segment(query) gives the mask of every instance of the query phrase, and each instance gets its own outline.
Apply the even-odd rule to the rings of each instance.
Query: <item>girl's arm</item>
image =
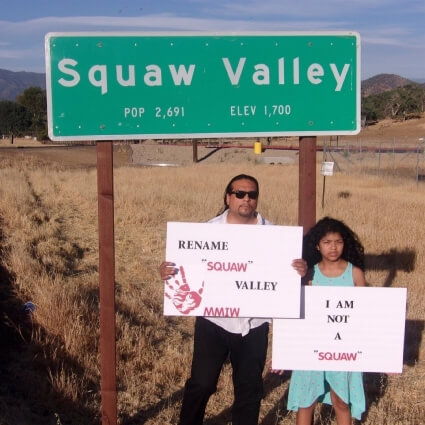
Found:
[[[365,276],[363,271],[359,268],[355,266],[353,266],[353,277],[354,285],[357,286],[366,286]]]

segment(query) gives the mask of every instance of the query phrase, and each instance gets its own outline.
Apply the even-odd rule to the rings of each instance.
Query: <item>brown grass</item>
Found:
[[[98,293],[98,247],[96,170],[69,167],[22,156],[16,156],[0,162],[0,230],[3,315],[1,325],[8,338],[8,350],[2,347],[0,377],[0,424],[99,424]],[[164,258],[166,221],[204,221],[216,214],[221,205],[224,186],[233,175],[243,172],[256,175],[261,187],[260,212],[277,224],[297,225],[298,165],[273,166],[244,163],[225,162],[216,164],[200,164],[178,168],[144,168],[120,167],[115,169],[115,214],[118,388],[118,411],[121,424],[172,424],[177,422],[182,389],[190,367],[193,319],[163,317],[162,312],[162,285],[158,277],[157,267]],[[325,208],[321,209],[321,178],[317,184],[317,216],[330,215],[344,220],[356,230],[365,246],[368,260],[367,281],[374,286],[399,286],[408,288],[405,363],[402,375],[365,374],[368,408],[362,423],[370,425],[398,424],[403,425],[423,424],[425,416],[424,380],[425,376],[424,310],[425,294],[423,285],[425,228],[422,223],[425,209],[425,183],[416,184],[415,179],[385,179],[357,174],[353,170],[327,178]],[[278,377],[265,374],[266,394],[262,407],[260,424],[294,424],[294,415],[284,409],[289,376]],[[206,423],[210,425],[230,422],[229,409],[232,402],[231,370],[227,365],[220,379],[218,392],[211,399],[207,409]],[[22,314],[22,304],[27,301],[35,302],[36,310],[32,315]],[[323,412],[315,423],[336,423]]]

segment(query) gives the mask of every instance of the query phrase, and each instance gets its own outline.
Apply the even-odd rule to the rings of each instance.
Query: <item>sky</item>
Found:
[[[361,80],[366,79],[381,73],[396,74],[409,79],[425,80],[425,0],[186,0],[0,0],[0,68],[15,71],[45,72],[44,35],[49,32],[138,31],[142,32],[167,31],[239,32],[262,31],[355,31],[361,34]]]

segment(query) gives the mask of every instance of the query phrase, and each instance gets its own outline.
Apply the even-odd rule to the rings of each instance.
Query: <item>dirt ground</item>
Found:
[[[262,154],[255,154],[254,149],[254,142],[252,138],[237,139],[215,140],[204,139],[199,145],[195,154],[191,142],[180,141],[176,144],[169,141],[144,140],[136,144],[131,144],[127,142],[114,142],[114,166],[131,165],[139,166],[160,165],[178,166],[192,164],[195,156],[199,162],[236,162],[249,161],[266,162],[272,158],[278,158],[282,161],[291,162],[296,160],[299,143],[298,137],[278,137],[272,138],[269,145],[266,138],[261,138],[263,149]],[[95,167],[97,159],[96,152],[96,146],[42,144],[31,139],[15,139],[12,146],[10,139],[0,140],[0,162],[11,156],[16,157],[29,155],[35,157],[42,162],[55,162],[67,167]],[[402,122],[396,122],[389,120],[383,120],[374,125],[363,129],[357,136],[338,136],[338,144],[354,144],[358,143],[376,145],[382,143],[390,144],[394,141],[414,148],[420,143],[424,148],[425,144],[425,116],[419,119],[414,119]],[[329,143],[329,137],[318,137],[318,146],[322,146],[325,139]],[[337,139],[334,135],[332,143]]]

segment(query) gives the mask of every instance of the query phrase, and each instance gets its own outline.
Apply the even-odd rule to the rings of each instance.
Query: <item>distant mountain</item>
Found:
[[[0,100],[8,100],[15,101],[17,96],[19,96],[23,91],[29,87],[39,87],[43,89],[46,89],[45,73],[23,72],[16,72],[0,69]]]
[[[37,87],[46,88],[45,73],[23,72],[16,72],[0,69],[0,100],[10,100],[15,101],[17,96],[21,94],[27,88],[32,86]],[[379,74],[361,82],[363,97],[388,91],[411,84],[417,84],[425,87],[425,85],[393,74]]]
[[[419,85],[417,82],[413,81],[397,75],[391,74],[379,74],[361,82],[362,96],[365,97],[396,89],[410,84]]]

